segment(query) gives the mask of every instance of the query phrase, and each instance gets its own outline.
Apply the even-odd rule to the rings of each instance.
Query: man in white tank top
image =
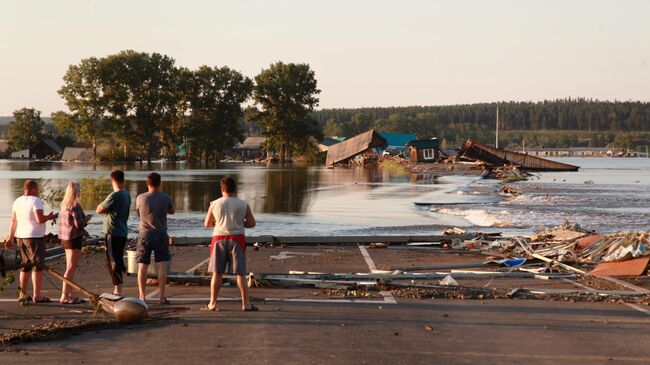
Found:
[[[242,311],[257,311],[256,307],[249,304],[245,275],[247,274],[245,256],[246,243],[244,233],[245,228],[255,228],[256,222],[251,210],[246,202],[236,197],[236,183],[231,177],[221,179],[221,189],[222,197],[211,203],[204,222],[205,227],[210,228],[214,226],[208,269],[213,274],[211,282],[211,295],[209,304],[200,310],[213,311],[218,310],[217,301],[217,296],[222,284],[222,278],[229,264],[237,277],[237,282],[242,298]]]

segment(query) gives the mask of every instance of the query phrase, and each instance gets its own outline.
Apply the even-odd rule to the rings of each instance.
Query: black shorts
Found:
[[[83,240],[83,236],[79,236],[68,240],[61,240],[61,245],[62,245],[64,249],[75,249],[79,250],[82,249]]]
[[[20,252],[21,263],[23,272],[31,272],[32,270],[39,271],[43,271],[45,263],[46,250],[44,238],[16,238],[18,248]]]
[[[165,232],[157,232],[148,232],[144,233],[139,237],[137,247],[137,262],[147,265],[151,264],[151,253],[154,252],[154,256],[155,262],[163,262],[171,260],[171,254],[169,248],[169,235]]]

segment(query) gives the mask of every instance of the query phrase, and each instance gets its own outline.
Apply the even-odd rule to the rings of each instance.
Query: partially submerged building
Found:
[[[505,150],[477,142],[470,139],[464,145],[462,151],[462,156],[469,159],[481,161],[487,164],[496,166],[513,165],[526,170],[535,171],[577,171],[580,167],[573,165],[567,164],[545,159],[535,156],[518,152]]]
[[[93,152],[92,148],[74,147],[66,147],[63,153],[61,160],[64,161],[73,161],[88,162],[92,161],[93,157]]]
[[[63,153],[62,148],[52,139],[42,139],[28,149],[17,151],[12,153],[11,156],[12,158],[21,159],[48,159],[50,160],[55,159]]]
[[[260,136],[250,136],[245,139],[244,142],[240,143],[233,148],[233,152],[244,160],[249,159],[257,159],[265,157],[265,153],[263,149],[263,145],[266,140],[266,137]]]
[[[327,154],[326,165],[331,166],[338,164],[354,163],[362,165],[369,159],[377,158],[382,150],[386,148],[387,142],[385,138],[373,130],[369,130],[356,136],[339,143],[330,146]]]
[[[407,143],[409,149],[409,153],[410,161],[415,163],[426,162],[436,162],[440,156],[440,142],[436,137],[431,139],[421,140],[413,140]]]
[[[407,156],[409,151],[407,145],[409,142],[417,139],[417,136],[415,134],[403,133],[394,133],[378,132],[387,141],[387,145],[385,151],[393,155],[397,155],[402,154],[403,156]]]

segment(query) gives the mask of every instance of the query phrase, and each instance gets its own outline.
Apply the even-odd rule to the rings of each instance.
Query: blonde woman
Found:
[[[66,255],[66,270],[64,276],[68,279],[73,280],[80,258],[84,232],[84,229],[91,217],[90,215],[86,215],[79,204],[80,190],[80,184],[72,180],[67,186],[63,200],[60,207],[59,222],[60,229],[59,236]],[[71,295],[70,286],[64,282],[62,288],[62,293],[60,301],[63,304],[76,304],[80,302],[80,299]]]

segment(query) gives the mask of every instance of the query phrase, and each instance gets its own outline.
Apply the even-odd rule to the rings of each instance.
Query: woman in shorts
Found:
[[[66,269],[64,277],[70,280],[73,280],[80,258],[85,229],[84,229],[91,217],[90,215],[86,215],[79,204],[80,190],[80,184],[76,182],[72,181],[67,186],[63,200],[60,207],[59,222],[60,229],[59,236],[66,255]],[[76,304],[80,302],[79,297],[72,297],[70,287],[65,281],[62,287],[62,294],[60,300],[61,304]]]

